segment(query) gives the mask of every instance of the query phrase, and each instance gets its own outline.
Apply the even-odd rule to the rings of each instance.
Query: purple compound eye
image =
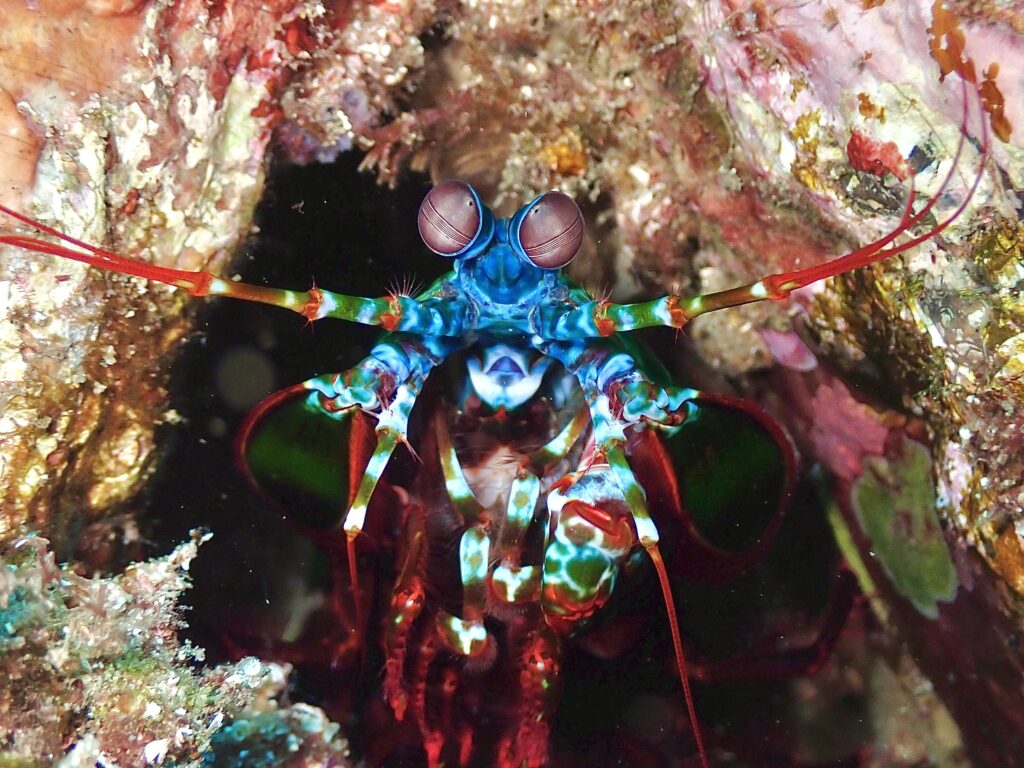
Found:
[[[539,197],[519,220],[517,238],[522,251],[533,264],[539,268],[552,270],[564,267],[576,256],[581,247],[584,233],[584,223],[582,213],[572,198],[558,191],[551,191]]]
[[[480,232],[483,219],[482,206],[476,193],[470,185],[458,180],[449,180],[437,185],[427,194],[420,207],[418,217],[418,228],[421,237],[429,249],[442,256],[453,257],[460,255],[472,245]]]

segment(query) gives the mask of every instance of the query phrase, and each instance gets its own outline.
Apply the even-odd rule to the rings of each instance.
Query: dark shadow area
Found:
[[[366,355],[381,330],[328,319],[309,326],[299,315],[272,307],[222,299],[202,310],[200,329],[185,350],[171,378],[171,406],[183,421],[166,429],[167,452],[150,487],[149,530],[155,552],[164,552],[198,526],[215,534],[193,566],[195,588],[186,596],[190,638],[207,648],[213,661],[228,653],[223,636],[228,627],[244,634],[287,621],[294,600],[303,599],[307,583],[319,579],[317,554],[249,489],[235,467],[233,444],[239,425],[251,407],[270,392],[321,374],[345,370]],[[394,286],[414,282],[424,286],[451,266],[425,249],[416,230],[416,211],[429,185],[423,176],[407,175],[405,183],[395,190],[379,187],[372,176],[357,172],[360,157],[350,152],[331,165],[283,166],[274,169],[256,219],[258,230],[249,240],[233,271],[248,282],[303,291],[312,284],[353,295],[381,296]]]

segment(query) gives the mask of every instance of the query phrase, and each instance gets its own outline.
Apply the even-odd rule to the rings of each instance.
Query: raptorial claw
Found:
[[[571,633],[580,622],[590,617],[608,601],[622,567],[638,540],[631,524],[630,512],[608,465],[595,465],[578,479],[565,486],[558,484],[548,493],[547,502],[553,536],[545,549],[541,590],[541,603],[548,624],[561,633]]]

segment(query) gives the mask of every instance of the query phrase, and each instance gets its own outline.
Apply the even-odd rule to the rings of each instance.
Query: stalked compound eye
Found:
[[[514,218],[512,224],[512,241],[536,267],[552,270],[564,267],[576,256],[582,244],[584,229],[583,215],[572,198],[558,191],[552,191],[542,195],[520,211]]]
[[[420,207],[418,217],[418,228],[421,237],[428,248],[440,255],[448,257],[464,257],[477,250],[475,246],[485,244],[490,235],[489,229],[493,230],[493,216],[481,203],[475,190],[467,183],[457,180],[449,180],[437,185],[428,193]]]

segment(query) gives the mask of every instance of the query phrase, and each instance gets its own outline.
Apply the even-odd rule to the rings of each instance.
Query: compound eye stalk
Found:
[[[519,218],[516,238],[523,253],[537,267],[550,270],[559,269],[571,262],[581,248],[584,231],[583,216],[575,201],[566,194],[556,191],[552,191],[539,196]]]
[[[475,190],[467,183],[457,180],[449,180],[437,185],[427,194],[420,207],[418,215],[418,227],[421,238],[430,250],[444,257],[457,257],[466,255],[482,233],[485,211]]]

